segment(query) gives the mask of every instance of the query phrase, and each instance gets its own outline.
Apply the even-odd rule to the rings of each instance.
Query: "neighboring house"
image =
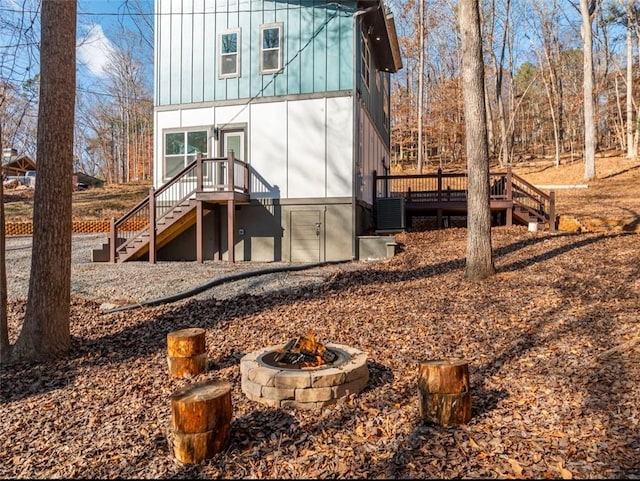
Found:
[[[389,163],[390,137],[390,75],[402,67],[393,16],[380,0],[331,2],[306,0],[155,0],[155,188],[163,186],[201,152],[204,157],[225,157],[231,149],[235,157],[249,164],[249,201],[228,204],[203,202],[198,211],[205,212],[201,226],[192,225],[157,252],[160,259],[196,259],[196,236],[202,235],[203,259],[310,262],[356,258],[357,238],[373,231],[372,172],[382,172]],[[231,242],[235,246],[230,257],[228,248]]]
[[[3,177],[10,176],[26,176],[27,172],[36,171],[36,166],[35,162],[28,154],[16,155],[10,156],[3,156],[2,171]]]

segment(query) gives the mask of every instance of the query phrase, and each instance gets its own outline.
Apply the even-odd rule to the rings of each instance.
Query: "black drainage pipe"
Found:
[[[103,315],[148,306],[155,306],[175,302],[198,294],[209,289],[219,285],[258,276],[290,271],[297,271],[337,264],[351,262],[352,259],[328,261],[316,263],[286,266],[256,270],[229,275],[217,278],[188,290],[167,296],[118,307],[102,311]]]

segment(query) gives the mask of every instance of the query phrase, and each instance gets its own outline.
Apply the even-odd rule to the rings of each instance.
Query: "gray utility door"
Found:
[[[321,212],[318,210],[307,210],[303,211],[290,211],[290,262],[318,262],[321,260],[320,249],[321,245],[320,241],[321,237]]]

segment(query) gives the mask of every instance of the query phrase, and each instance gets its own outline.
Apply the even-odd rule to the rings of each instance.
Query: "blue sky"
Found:
[[[104,77],[108,63],[109,55],[116,47],[116,41],[122,30],[123,25],[137,32],[129,14],[136,6],[141,6],[144,11],[150,11],[153,7],[153,0],[79,0],[77,21],[78,29],[78,40],[77,57],[79,81],[91,82],[98,81]],[[38,24],[28,37],[18,36],[4,25],[0,25],[0,76],[19,82],[22,82],[37,73],[37,51],[33,48],[33,42],[39,40]],[[37,0],[0,0],[0,18],[12,25],[28,25],[33,16],[39,24],[37,10]]]

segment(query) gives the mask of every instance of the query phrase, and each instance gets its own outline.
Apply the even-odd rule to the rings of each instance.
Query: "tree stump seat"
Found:
[[[205,342],[205,330],[201,328],[189,328],[171,332],[167,336],[167,361],[171,378],[193,377],[205,371],[207,362],[207,358]]]

